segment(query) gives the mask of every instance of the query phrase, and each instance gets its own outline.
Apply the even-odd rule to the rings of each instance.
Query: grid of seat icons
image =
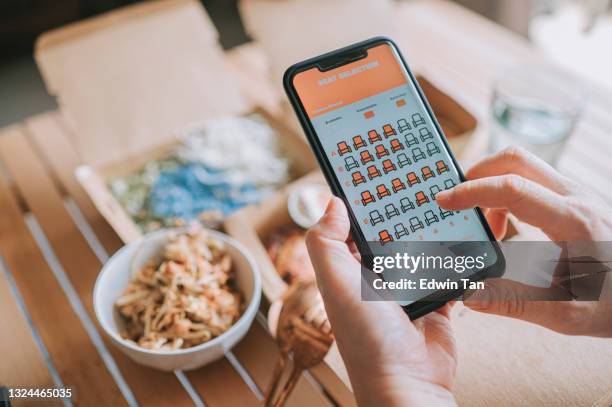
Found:
[[[442,158],[441,150],[435,142],[433,133],[426,127],[424,119],[420,113],[415,113],[408,119],[399,119],[396,126],[384,123],[381,133],[376,129],[369,130],[366,136],[357,135],[350,140],[337,143],[337,152],[344,161],[344,167],[350,175],[353,186],[363,188],[360,193],[362,204],[366,207],[378,201],[383,201],[394,194],[411,190],[409,196],[404,196],[396,203],[386,203],[383,209],[374,209],[369,212],[368,222],[373,226],[381,225],[378,234],[378,240],[383,245],[408,235],[454,215],[453,211],[447,211],[439,207],[437,211],[430,209],[421,216],[412,216],[405,222],[395,222],[394,218],[411,210],[434,201],[437,193],[444,189],[452,188],[455,184],[452,178],[445,178],[444,174],[449,172],[449,167],[443,159],[435,160],[435,166],[424,165],[420,168],[417,162],[439,154]],[[379,183],[375,180],[383,175],[397,172],[397,177],[392,179],[390,183]],[[408,166],[408,171],[401,171]]]

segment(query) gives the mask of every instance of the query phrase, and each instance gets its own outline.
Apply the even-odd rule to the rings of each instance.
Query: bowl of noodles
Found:
[[[261,281],[256,264],[242,245],[223,233],[198,227],[158,230],[125,246],[109,259],[102,269],[95,284],[93,302],[96,316],[104,331],[121,350],[138,363],[165,371],[195,369],[219,359],[245,335],[256,316],[261,296]]]

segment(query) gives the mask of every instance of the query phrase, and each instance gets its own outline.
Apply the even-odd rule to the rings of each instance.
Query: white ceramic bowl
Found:
[[[227,250],[233,261],[237,287],[243,294],[246,306],[242,315],[230,329],[221,335],[205,343],[186,349],[159,351],[148,350],[122,338],[119,334],[121,319],[114,306],[114,302],[122,293],[130,281],[132,268],[136,269],[150,258],[159,254],[171,233],[180,233],[185,229],[169,229],[151,233],[137,241],[125,246],[112,256],[102,269],[96,281],[93,297],[93,303],[96,316],[103,329],[117,347],[137,363],[165,371],[196,369],[220,358],[238,342],[242,339],[249,329],[258,311],[261,295],[261,279],[255,262],[241,244],[223,233],[206,230],[214,237],[224,242]]]

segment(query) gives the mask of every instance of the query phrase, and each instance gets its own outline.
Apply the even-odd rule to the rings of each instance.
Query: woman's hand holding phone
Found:
[[[397,303],[389,301],[365,302],[361,300],[360,270],[359,254],[350,240],[350,223],[346,208],[340,199],[333,198],[320,222],[307,233],[307,245],[317,276],[317,280],[338,345],[349,374],[358,403],[363,406],[378,405],[455,405],[451,390],[456,368],[456,351],[449,318],[451,303],[413,322]]]
[[[450,304],[412,323],[398,305],[392,302],[362,302],[360,296],[360,272],[359,255],[349,238],[350,223],[343,202],[334,197],[320,222],[308,233],[307,242],[327,311],[357,398],[361,405],[389,404],[406,405],[454,404],[451,389],[456,367],[456,351],[449,319]],[[611,209],[599,198],[559,173],[539,159],[522,149],[512,148],[482,160],[467,172],[468,181],[438,195],[438,203],[448,209],[457,210],[478,206],[482,207],[497,238],[502,239],[506,233],[508,213],[543,230],[552,239],[558,241],[612,241]],[[488,280],[486,290],[479,290],[463,304],[478,311],[521,319],[562,333],[596,336],[612,336],[612,307],[609,302],[563,301],[528,301],[529,287],[500,280]]]
[[[596,241],[612,241],[612,210],[603,200],[580,185],[559,173],[543,161],[523,149],[513,147],[487,158],[473,166],[466,174],[468,181],[437,195],[437,204],[449,210],[459,210],[478,206],[482,208],[497,239],[503,238],[506,232],[508,213],[512,213],[520,220],[539,228],[553,241],[575,242]],[[612,303],[608,301],[529,301],[532,287],[506,280],[488,280],[486,289],[477,291],[465,301],[465,305],[477,311],[517,318],[538,324],[558,332],[567,334],[612,337]]]
[[[307,243],[327,312],[358,401],[363,405],[426,405],[455,404],[450,390],[455,375],[456,355],[449,319],[450,304],[411,323],[408,313],[415,317],[430,310],[418,300],[403,308],[391,301],[361,301],[361,274],[356,245],[367,254],[370,242],[379,242],[381,246],[394,241],[476,241],[501,239],[506,233],[508,213],[539,228],[554,241],[612,241],[611,209],[602,201],[540,160],[522,150],[514,148],[488,158],[477,164],[468,172],[465,183],[429,106],[396,46],[386,38],[375,38],[297,64],[288,69],[284,78],[285,89],[334,193],[345,200],[333,199],[324,217],[308,234]],[[477,291],[464,303],[475,310],[522,319],[568,334],[612,336],[612,308],[607,302],[563,301],[529,301],[533,287],[500,279],[487,281],[487,289]],[[490,271],[504,267],[503,255],[495,243],[496,261]],[[482,207],[492,230],[485,223],[479,210],[468,210],[458,217],[456,211]],[[351,228],[356,242],[349,241]]]

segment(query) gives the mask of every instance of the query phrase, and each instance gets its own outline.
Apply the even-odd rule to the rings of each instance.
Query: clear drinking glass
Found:
[[[490,151],[495,152],[511,145],[523,146],[549,163],[555,165],[568,138],[574,129],[585,104],[586,94],[575,78],[552,67],[544,65],[528,65],[514,68],[504,73],[494,82],[491,109],[492,118],[490,144]]]

